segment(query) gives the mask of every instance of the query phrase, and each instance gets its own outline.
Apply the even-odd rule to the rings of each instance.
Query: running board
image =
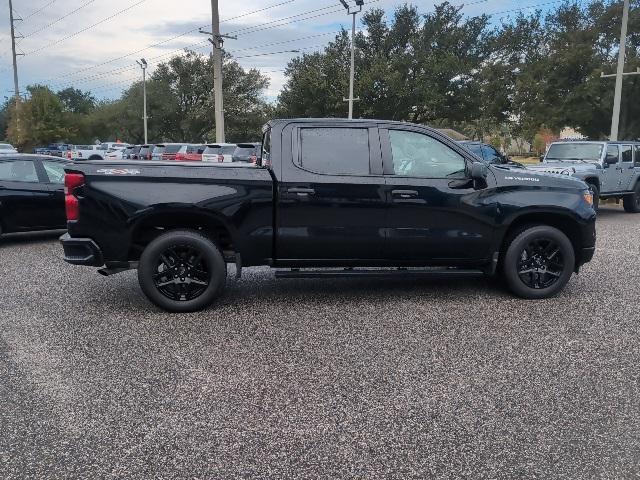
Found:
[[[292,270],[278,270],[274,273],[276,278],[290,279],[303,278],[338,278],[342,277],[371,278],[387,278],[391,277],[406,278],[435,277],[478,276],[484,276],[485,272],[478,270],[473,270],[450,268],[416,269],[348,269],[330,269],[308,270],[290,269]]]

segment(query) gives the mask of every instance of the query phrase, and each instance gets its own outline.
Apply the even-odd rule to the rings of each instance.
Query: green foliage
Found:
[[[543,125],[557,132],[568,125],[593,138],[605,138],[609,134],[613,102],[614,80],[600,78],[601,71],[614,72],[621,21],[621,2],[592,0],[588,3],[567,0],[545,16],[539,11],[523,14],[492,28],[486,16],[464,17],[460,8],[445,2],[436,6],[433,12],[420,16],[416,7],[405,5],[397,9],[389,22],[381,9],[367,11],[362,18],[363,31],[357,35],[355,94],[362,99],[355,107],[355,117],[406,120],[459,129],[472,138],[481,138],[499,133],[505,146],[509,137],[523,137],[531,141]],[[324,51],[306,54],[291,61],[286,70],[288,80],[279,98],[278,113],[283,116],[346,116],[346,104],[341,100],[348,92],[350,35],[343,30]],[[620,138],[640,138],[640,77],[625,77]],[[640,67],[640,1],[633,0],[630,20],[627,71]]]

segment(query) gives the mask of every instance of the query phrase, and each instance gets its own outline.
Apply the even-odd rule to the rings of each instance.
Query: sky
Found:
[[[136,60],[145,57],[151,71],[163,61],[187,47],[203,53],[212,50],[204,35],[198,33],[198,27],[211,30],[211,2],[207,0],[13,0],[14,14],[24,20],[16,22],[18,35],[25,37],[18,40],[18,64],[20,88],[36,83],[45,84],[56,90],[71,86],[92,92],[100,99],[118,98],[124,89],[142,76]],[[258,68],[271,79],[265,98],[274,101],[285,82],[284,69],[291,57],[320,49],[332,39],[341,27],[350,29],[351,19],[337,0],[219,0],[221,33],[236,35],[237,40],[225,40],[225,48],[244,68]],[[449,0],[455,5],[466,3],[462,13],[469,16],[496,13],[493,22],[516,13],[506,11],[542,4],[542,9],[552,7],[549,0]],[[0,101],[12,95],[13,87],[8,0],[0,0]],[[391,16],[396,7],[404,3],[397,0],[365,0],[365,9],[382,8]],[[417,6],[422,14],[429,12],[437,2],[430,0],[415,0],[408,2]]]

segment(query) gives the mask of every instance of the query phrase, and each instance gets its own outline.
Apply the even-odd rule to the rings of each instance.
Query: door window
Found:
[[[608,145],[606,154],[607,162],[616,160],[615,161],[616,164],[619,160],[619,147],[616,145]]]
[[[636,167],[640,167],[640,145],[637,145],[635,148],[635,152],[634,163]]]
[[[32,161],[18,160],[8,161],[0,162],[0,180],[16,182],[25,182],[36,183],[38,182],[38,178],[35,166]]]
[[[315,173],[335,175],[370,175],[370,164],[369,133],[367,128],[301,128],[300,133],[300,167]]]
[[[58,162],[54,162],[43,160],[42,164],[43,164],[44,169],[50,183],[59,184],[64,184],[64,179],[65,173],[63,164]]]
[[[429,136],[416,132],[397,130],[390,130],[389,135],[392,149],[394,174],[402,176],[433,178],[458,178],[465,175],[466,163],[463,156],[441,142]]]
[[[633,150],[631,145],[626,145],[622,146],[622,162],[626,162],[629,163],[633,162]]]

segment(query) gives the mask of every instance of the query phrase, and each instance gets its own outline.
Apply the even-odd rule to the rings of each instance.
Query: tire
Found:
[[[593,196],[593,206],[594,210],[598,211],[600,198],[599,197],[599,189],[597,185],[593,183],[587,182],[590,191]]]
[[[225,288],[227,273],[224,257],[218,247],[209,239],[194,230],[174,230],[159,236],[146,247],[140,258],[138,276],[140,287],[149,300],[159,307],[170,312],[191,312],[200,310],[208,306],[221,295]]]
[[[541,299],[553,297],[565,287],[571,277],[575,267],[575,253],[572,243],[565,234],[556,228],[544,225],[531,225],[517,231],[512,237],[505,254],[503,264],[503,272],[507,286],[517,296],[527,299]]]
[[[625,211],[629,213],[640,213],[640,181],[638,181],[635,186],[632,194],[623,197],[623,206]]]

